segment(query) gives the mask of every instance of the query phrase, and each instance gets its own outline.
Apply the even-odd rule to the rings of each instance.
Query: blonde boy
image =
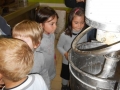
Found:
[[[47,90],[46,84],[45,83],[41,76],[37,74],[29,75],[28,74],[30,71],[33,65],[33,53],[32,51],[26,43],[20,40],[16,39],[0,38],[0,79],[2,79],[5,84],[5,87],[2,88],[2,90],[35,90],[42,88],[42,90]],[[37,86],[36,84],[37,82]],[[33,88],[34,86],[34,89]]]
[[[43,55],[41,52],[36,50],[36,49],[40,44],[40,42],[42,38],[43,30],[37,22],[29,20],[24,20],[14,26],[13,31],[12,29],[12,34],[13,38],[17,38],[22,40],[26,42],[34,53],[34,64],[32,69],[30,73],[30,74],[32,73],[36,73],[41,75],[45,81],[49,89],[50,87],[50,82],[47,69],[46,68],[46,67]]]

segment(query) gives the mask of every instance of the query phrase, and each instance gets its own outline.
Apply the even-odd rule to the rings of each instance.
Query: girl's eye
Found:
[[[75,22],[75,24],[78,24],[78,22]]]
[[[55,23],[50,23],[50,25],[53,25]]]
[[[81,24],[84,24],[84,22],[81,22]]]

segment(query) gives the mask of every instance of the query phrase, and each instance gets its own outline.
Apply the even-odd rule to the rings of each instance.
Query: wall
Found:
[[[64,3],[64,0],[27,0],[30,2],[35,2],[48,3]]]
[[[30,11],[26,12],[16,17],[15,18],[8,21],[6,22],[12,27],[17,23],[25,19],[31,19],[29,18],[30,14]],[[24,17],[23,18],[23,16],[24,16]]]

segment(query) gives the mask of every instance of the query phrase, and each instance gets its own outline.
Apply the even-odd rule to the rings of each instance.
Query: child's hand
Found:
[[[68,60],[68,53],[67,51],[64,55],[67,60]]]

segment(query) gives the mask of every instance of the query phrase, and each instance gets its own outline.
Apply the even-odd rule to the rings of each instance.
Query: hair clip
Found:
[[[75,10],[75,13],[79,11],[79,8]]]

